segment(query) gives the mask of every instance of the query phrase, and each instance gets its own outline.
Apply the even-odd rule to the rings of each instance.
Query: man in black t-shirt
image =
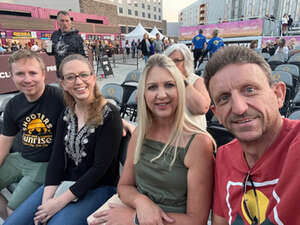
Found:
[[[17,95],[8,102],[4,114],[4,122],[2,135],[0,135],[0,190],[6,187],[12,183],[18,182],[18,186],[13,193],[7,204],[3,196],[0,202],[0,210],[1,216],[4,220],[14,210],[30,195],[40,186],[44,183],[46,170],[51,153],[54,140],[57,120],[64,107],[61,90],[54,87],[45,85],[45,79],[46,75],[44,63],[40,57],[34,53],[27,50],[19,50],[10,57],[9,62],[13,81],[21,93]],[[15,138],[17,138],[17,152],[13,153],[9,153]]]

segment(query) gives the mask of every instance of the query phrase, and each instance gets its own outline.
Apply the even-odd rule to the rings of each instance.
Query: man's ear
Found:
[[[284,104],[286,93],[286,87],[285,83],[284,83],[280,81],[278,81],[275,85],[274,83],[273,90],[276,96],[277,100],[278,107],[281,108]]]

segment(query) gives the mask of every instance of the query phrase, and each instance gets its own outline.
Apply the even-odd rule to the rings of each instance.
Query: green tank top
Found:
[[[135,175],[137,190],[141,193],[147,196],[154,202],[160,206],[164,212],[186,213],[187,189],[187,175],[188,169],[184,164],[184,159],[190,144],[195,135],[192,135],[185,148],[178,146],[176,159],[172,167],[169,166],[173,158],[173,154],[171,151],[167,151],[158,159],[152,162],[150,161],[159,154],[164,147],[164,143],[159,142],[147,139],[144,139],[140,158],[135,167]]]

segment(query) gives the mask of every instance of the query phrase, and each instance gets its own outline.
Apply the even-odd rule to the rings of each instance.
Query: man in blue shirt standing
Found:
[[[192,40],[192,43],[194,47],[194,68],[196,68],[199,58],[201,58],[200,61],[199,65],[201,64],[203,59],[202,55],[204,54],[204,51],[206,47],[206,38],[203,34],[202,35],[203,31],[202,29],[199,29],[199,34],[195,36]]]
[[[213,38],[208,41],[208,44],[206,49],[206,53],[208,52],[210,53],[210,57],[220,48],[224,46],[224,44],[223,40],[219,37],[218,36],[218,30],[216,29],[214,30],[213,31]]]

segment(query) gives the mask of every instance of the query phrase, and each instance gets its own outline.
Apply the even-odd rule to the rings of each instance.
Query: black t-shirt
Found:
[[[16,141],[21,145],[17,145],[15,151],[20,152],[24,158],[36,162],[47,162],[49,161],[55,135],[57,120],[64,107],[63,99],[61,90],[55,87],[50,86],[46,86],[45,91],[39,99],[33,102],[28,101],[22,92],[10,100],[7,105],[4,114],[4,122],[3,135],[8,136],[14,136],[19,132],[22,134],[15,137],[20,139]]]

